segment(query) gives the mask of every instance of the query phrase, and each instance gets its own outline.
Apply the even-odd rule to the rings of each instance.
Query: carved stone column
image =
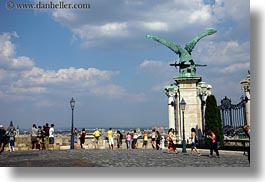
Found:
[[[165,86],[165,91],[166,91],[165,95],[166,94],[168,98],[168,114],[169,124],[169,128],[174,128],[175,131],[177,127],[176,126],[176,111],[175,113],[176,105],[177,90],[177,86],[174,84],[170,84],[172,85]]]
[[[241,81],[241,88],[245,93],[245,101],[246,115],[247,125],[251,126],[250,125],[250,103],[251,99],[250,94],[250,72],[245,79]]]
[[[211,95],[211,91],[212,87],[211,85],[207,84],[204,82],[199,82],[197,86],[197,93],[200,99],[201,103],[201,120],[202,118],[201,125],[201,133],[204,137],[205,133],[205,112],[206,104],[206,100],[209,95]]]

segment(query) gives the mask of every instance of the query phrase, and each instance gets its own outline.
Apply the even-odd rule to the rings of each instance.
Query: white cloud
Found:
[[[249,70],[250,68],[250,63],[248,62],[244,63],[242,63],[232,64],[227,66],[220,70],[221,73],[226,74],[234,73],[238,71],[239,70]]]
[[[29,58],[24,56],[18,57],[16,57],[16,47],[12,42],[11,40],[14,36],[14,38],[18,38],[18,36],[16,32],[12,32],[14,33],[6,33],[0,34],[0,65],[2,68],[13,69],[29,69],[33,67],[34,66],[34,62]]]
[[[9,58],[13,56],[14,56],[15,52],[15,48],[14,43],[13,45],[11,41],[10,41],[13,36],[15,37],[14,34],[10,33],[2,33],[4,34],[0,35],[0,57],[1,59],[5,58]],[[16,33],[15,34],[16,36]]]
[[[48,70],[35,66],[33,61],[29,57],[23,56],[17,57],[15,49],[16,46],[12,43],[11,39],[13,35],[9,33],[0,34],[0,45],[4,45],[1,47],[0,54],[0,63],[5,65],[5,67],[0,69],[0,82],[1,86],[0,91],[0,97],[11,100],[21,100],[26,99],[35,100],[29,97],[31,94],[38,95],[68,95],[73,92],[77,94],[91,96],[119,99],[126,97],[128,101],[141,102],[145,100],[142,94],[138,94],[130,93],[123,87],[113,83],[113,77],[119,74],[119,71],[103,70],[95,68],[76,68],[72,67],[55,70]],[[105,27],[103,28],[110,29],[115,29],[115,26]]]
[[[94,83],[96,81],[103,80],[107,80],[111,79],[112,76],[117,74],[117,72],[108,71],[104,70],[99,70],[95,68],[90,68],[86,69],[82,68],[75,68],[71,67],[67,69],[51,70],[45,70],[40,68],[34,67],[32,70],[28,71],[24,71],[21,75],[22,81],[26,83],[29,82],[33,84],[37,84],[41,85],[46,84],[52,84],[67,83],[76,81],[80,81],[81,82],[86,81],[90,83]]]
[[[228,40],[230,41],[210,42],[204,42],[204,44],[199,44],[193,52],[193,57],[196,63],[196,60],[201,60],[198,62],[202,63],[205,63],[211,65],[223,65],[239,63],[249,63],[250,61],[250,42],[248,41],[240,43],[238,40]]]
[[[34,66],[34,62],[29,58],[24,56],[20,56],[22,57],[14,58],[11,60],[11,65],[13,68],[24,69],[29,69],[33,67]]]
[[[81,26],[81,27],[75,28],[74,27],[73,32],[78,35],[81,39],[88,39],[88,40],[96,38],[116,37],[119,36],[125,36],[128,34],[127,29],[127,23],[125,22],[120,22],[122,23],[116,22],[110,22],[112,23],[108,23],[101,25],[92,25],[86,24]]]
[[[176,31],[185,30],[192,25],[198,28],[204,28],[204,26],[212,23],[214,18],[211,14],[212,9],[209,5],[205,5],[202,0],[172,1],[159,1],[155,3],[152,1],[144,1],[131,2],[122,0],[113,2],[109,1],[98,1],[95,4],[91,1],[91,9],[86,11],[80,11],[66,10],[68,11],[53,10],[51,15],[55,21],[67,26],[73,33],[75,35],[81,39],[81,43],[89,47],[97,45],[95,42],[101,40],[102,42],[113,41],[113,38],[123,39],[132,36],[138,36],[144,32],[154,33],[159,32],[166,32],[171,34]],[[74,2],[73,0],[68,2]],[[108,40],[105,38],[111,38]]]
[[[81,45],[88,48],[97,46],[110,45],[118,39],[119,41],[126,40],[128,42],[136,37],[141,37],[146,34],[158,33],[162,34],[167,33],[167,36],[176,38],[176,33],[182,35],[179,39],[182,41],[194,34],[194,30],[203,30],[208,27],[214,27],[219,25],[228,20],[232,20],[241,32],[238,33],[244,35],[245,29],[244,20],[249,19],[249,14],[244,12],[249,12],[249,3],[238,3],[238,0],[216,0],[214,4],[205,4],[203,0],[165,1],[159,0],[155,2],[149,0],[145,1],[127,1],[119,0],[114,3],[111,1],[98,0],[97,2],[90,2],[91,6],[90,10],[80,10],[76,11],[72,10],[56,10],[56,9],[49,11],[54,20],[69,28],[73,33],[73,37],[81,39]],[[236,34],[234,29],[228,30],[226,29],[222,34],[227,37],[227,36]],[[68,3],[75,3],[79,2],[84,3],[84,1],[67,0]],[[140,38],[138,41],[141,42]]]
[[[53,10],[52,16],[55,20],[60,22],[65,23],[69,21],[72,22],[77,21],[78,17],[74,12],[74,11],[69,10],[67,11],[64,9],[59,9],[54,11]]]
[[[163,62],[161,61],[145,60],[143,60],[145,61],[140,64],[140,68],[143,69],[151,67],[153,68],[154,67],[161,67],[163,64]]]
[[[212,18],[210,6],[205,5],[201,5],[199,9],[195,10],[190,14],[189,19],[189,23],[193,24],[199,22],[204,23],[210,21]]]
[[[154,22],[144,22],[143,25],[147,30],[155,31],[159,31],[162,32],[160,31],[164,32],[163,31],[167,32],[169,29],[169,27],[167,23],[163,22],[156,21]]]

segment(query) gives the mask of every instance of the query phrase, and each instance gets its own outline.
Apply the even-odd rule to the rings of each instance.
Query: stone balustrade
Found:
[[[32,150],[32,148],[31,139],[29,135],[18,135],[20,136],[16,136],[15,145],[14,147],[15,151],[23,151]],[[55,150],[65,150],[70,149],[70,136],[65,136],[61,135],[63,136],[55,136],[55,139],[54,146],[50,145],[48,149]],[[92,137],[87,136],[85,142],[84,146],[83,144],[84,149],[95,149],[95,139]],[[98,149],[107,149],[109,148],[108,141],[104,138],[106,137],[100,137],[98,144]],[[138,139],[137,144],[138,142],[138,148],[142,148],[143,140],[144,139]],[[80,145],[80,141],[78,139],[78,142],[74,144],[74,148],[77,149],[81,149]],[[122,145],[121,149],[127,149],[125,139],[123,139]],[[151,140],[149,140],[147,145],[147,149],[152,149],[151,142]],[[114,149],[117,149],[117,143],[115,139],[114,140]],[[5,150],[8,151],[9,149],[9,145],[6,145]],[[164,148],[164,141],[161,147]]]

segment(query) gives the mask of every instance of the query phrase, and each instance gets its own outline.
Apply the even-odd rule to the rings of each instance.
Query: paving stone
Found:
[[[220,151],[220,158],[215,157],[211,158],[208,157],[209,151],[201,151],[202,156],[197,156],[196,154],[190,155],[177,154],[173,153],[168,154],[167,152],[160,150],[160,151],[149,149],[140,149],[128,150],[124,149],[120,150],[111,150],[107,149],[97,150],[84,150],[76,149],[74,150],[32,151],[26,151],[4,152],[0,154],[0,166],[3,167],[213,167],[251,167],[246,156],[244,156],[242,152],[224,151]]]

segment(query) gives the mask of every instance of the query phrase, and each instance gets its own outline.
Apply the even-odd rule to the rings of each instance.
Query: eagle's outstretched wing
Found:
[[[208,28],[210,29],[207,29],[203,32],[201,33],[186,44],[185,49],[190,53],[191,53],[194,47],[200,39],[201,39],[206,36],[211,35],[217,32],[217,30],[212,28]]]
[[[172,42],[164,39],[157,36],[151,35],[146,35],[147,38],[154,40],[164,45],[170,49],[177,54],[180,54],[181,53],[181,49],[182,49],[179,45]]]

